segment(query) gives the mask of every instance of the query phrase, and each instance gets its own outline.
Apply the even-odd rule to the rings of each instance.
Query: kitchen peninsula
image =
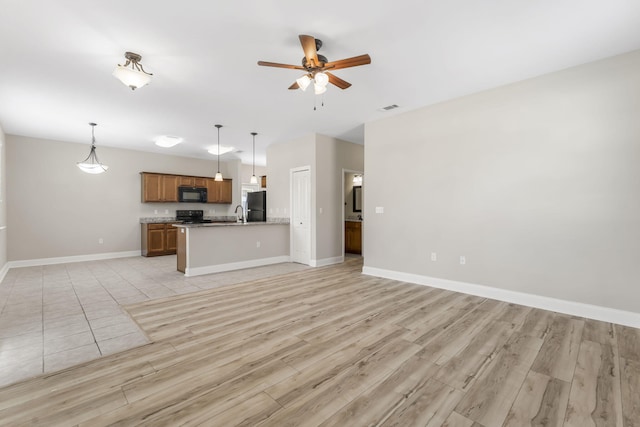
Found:
[[[187,276],[194,276],[266,265],[289,261],[289,222],[249,222],[245,223],[235,222],[218,223],[173,224],[178,229],[177,238],[177,269]]]

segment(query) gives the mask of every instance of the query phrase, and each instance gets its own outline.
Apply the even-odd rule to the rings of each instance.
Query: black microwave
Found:
[[[180,186],[178,189],[178,202],[195,203],[207,203],[207,188],[201,187],[197,187]]]

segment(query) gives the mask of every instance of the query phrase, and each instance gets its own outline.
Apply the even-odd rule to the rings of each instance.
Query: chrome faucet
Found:
[[[239,207],[240,209],[240,215],[239,222],[246,223],[246,220],[244,216],[244,210],[242,206],[243,205],[237,205],[235,209],[235,213],[237,216],[238,210]]]

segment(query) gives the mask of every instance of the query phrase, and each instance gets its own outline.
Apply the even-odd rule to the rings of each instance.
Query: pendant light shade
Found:
[[[297,79],[296,80],[297,83],[299,87],[302,91],[305,91],[306,89],[310,84],[312,80],[307,73],[301,77]]]
[[[252,176],[250,179],[250,183],[253,184],[258,184],[258,180],[255,174],[255,136],[258,134],[255,132],[250,133],[253,137],[253,161]]]
[[[77,166],[84,172],[92,174],[99,174],[105,172],[109,167],[100,163],[97,156],[95,142],[94,129],[97,124],[95,123],[88,123],[91,127],[92,131],[92,143],[89,155],[86,159],[80,162],[77,162]]]
[[[218,158],[217,165],[218,165],[217,172],[215,175],[214,180],[217,181],[223,181],[222,173],[221,175],[219,168],[220,169],[219,164],[220,166],[220,154],[218,154]],[[223,125],[217,124],[214,126],[217,128],[218,134],[218,153],[220,153],[220,129]]]

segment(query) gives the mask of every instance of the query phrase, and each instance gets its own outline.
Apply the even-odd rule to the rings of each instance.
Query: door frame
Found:
[[[363,181],[362,186],[364,190],[364,172],[356,170],[342,168],[342,184],[341,189],[342,197],[340,205],[341,205],[342,209],[341,236],[342,234],[342,252],[343,260],[346,254],[345,249],[345,224],[346,220],[345,211],[344,207],[346,194],[345,193],[345,176],[347,173],[352,174],[359,174],[363,176]],[[364,244],[362,244],[362,251],[361,256],[365,257],[364,256]],[[364,191],[363,191],[362,195],[363,199],[363,208],[364,206]],[[362,232],[362,239],[364,243],[364,232]]]
[[[307,265],[311,266],[313,241],[313,232],[312,228],[314,223],[314,217],[312,208],[313,204],[312,188],[313,190],[311,169],[310,165],[291,168],[289,172],[289,179],[290,205],[289,209],[290,215],[290,258],[293,263],[294,235],[293,213],[294,207],[293,209],[294,204],[293,177],[294,173],[306,171],[309,173],[309,234],[308,238],[309,244],[308,250],[309,258]]]

